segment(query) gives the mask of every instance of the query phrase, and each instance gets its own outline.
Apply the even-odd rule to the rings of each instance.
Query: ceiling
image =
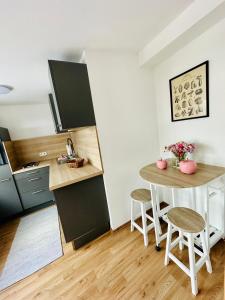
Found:
[[[107,49],[122,49],[136,52],[141,49],[161,31],[194,0],[76,0],[24,0],[16,1],[10,0],[6,1],[0,0],[1,5],[0,16],[0,84],[13,86],[14,90],[9,95],[0,95],[0,104],[10,104],[39,103],[47,101],[47,95],[50,90],[47,62],[48,59],[63,59],[74,60],[84,48]]]

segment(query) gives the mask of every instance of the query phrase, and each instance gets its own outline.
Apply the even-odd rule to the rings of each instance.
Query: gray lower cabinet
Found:
[[[17,214],[23,211],[23,210],[15,184],[15,183],[8,165],[3,165],[5,166],[0,166],[0,221],[4,221],[7,218]]]
[[[47,187],[43,188],[35,189],[35,190],[24,193],[21,195],[21,199],[24,207],[24,209],[26,209],[40,205],[44,203],[46,203],[53,200],[53,196],[51,192],[49,191],[48,187],[46,188]]]
[[[31,177],[32,178],[28,178],[17,180],[17,184],[20,195],[30,191],[35,191],[42,187],[48,187],[49,179],[49,175],[48,173],[40,175]]]
[[[20,196],[24,209],[28,209],[48,202],[54,200],[54,196],[52,192],[49,191],[49,169],[48,167],[44,167],[31,171],[23,172],[15,175],[15,178],[17,186]]]

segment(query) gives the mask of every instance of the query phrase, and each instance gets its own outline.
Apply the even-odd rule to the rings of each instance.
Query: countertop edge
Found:
[[[12,172],[13,175],[20,174],[26,172],[31,171],[42,168],[46,167],[50,167],[50,163],[49,162],[44,165],[40,165],[28,168],[20,169]]]
[[[33,171],[42,168],[49,167],[49,190],[52,191],[77,183],[88,179],[102,175],[104,174],[103,170],[101,170],[93,166],[92,167],[96,168],[90,174],[84,175],[79,176],[78,178],[70,179],[60,182],[62,183],[53,184],[51,183],[52,179],[51,173],[53,170],[53,166],[51,160],[49,161],[43,161],[40,165],[24,169],[20,169],[11,173],[14,175],[15,175],[30,171]],[[83,169],[81,168],[83,167],[79,168],[77,169]]]
[[[98,172],[94,172],[94,173],[87,176],[83,176],[78,179],[70,180],[66,182],[59,184],[55,185],[51,185],[51,183],[49,183],[49,190],[52,191],[56,190],[60,188],[64,188],[65,187],[82,181],[95,177],[102,175],[103,175],[103,171],[99,170]]]

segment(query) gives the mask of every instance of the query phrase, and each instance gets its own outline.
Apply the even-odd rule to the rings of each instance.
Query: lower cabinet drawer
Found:
[[[45,203],[54,199],[54,197],[53,193],[49,191],[48,187],[44,188],[42,188],[21,194],[21,198],[24,209],[27,209],[41,204]]]
[[[18,190],[19,190],[20,194],[22,194],[30,191],[34,191],[39,189],[39,187],[48,186],[49,184],[49,175],[48,173],[46,174],[41,174],[32,178],[27,178],[21,179],[16,181]]]
[[[28,179],[39,176],[44,175],[49,173],[49,167],[45,167],[41,168],[25,171],[21,173],[13,175],[15,176],[13,177],[17,180],[15,181],[23,179]]]

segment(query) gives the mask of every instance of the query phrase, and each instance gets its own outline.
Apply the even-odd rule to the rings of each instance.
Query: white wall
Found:
[[[139,56],[140,64],[143,65],[147,63],[153,65],[161,62],[162,60],[167,58],[175,52],[182,48],[194,39],[225,17],[225,0],[196,0],[191,2],[189,6],[184,10],[175,18],[157,35],[140,51]]]
[[[198,154],[198,158],[205,162],[214,163],[225,166],[225,141],[223,133],[225,127],[225,49],[225,19],[214,27],[209,30],[184,48],[156,67],[154,71],[154,76],[155,98],[157,104],[159,137],[161,149],[165,146],[180,139],[196,142],[199,147]],[[179,122],[171,122],[170,108],[169,79],[198,64],[209,59],[209,93],[210,117],[201,119],[190,120]]]
[[[156,66],[154,70],[154,81],[155,99],[157,106],[159,141],[161,150],[165,147],[163,146],[182,140],[196,143],[198,148],[196,156],[196,159],[210,164],[216,164],[225,166],[225,140],[224,136],[225,120],[225,27],[225,19],[193,41],[181,50],[162,63]],[[210,117],[201,119],[190,120],[178,122],[171,122],[170,107],[169,79],[202,62],[209,59],[209,93]],[[223,208],[222,201],[212,208],[217,218],[211,217],[213,223],[219,227],[222,227],[222,220],[217,220]]]
[[[143,166],[151,162],[155,161],[158,155],[158,148],[156,114],[154,100],[152,96],[151,73],[147,70],[140,69],[138,65],[138,59],[137,55],[125,52],[121,53],[106,51],[92,51],[88,50],[86,54],[89,76],[98,130],[104,169],[104,178],[110,214],[111,226],[114,229],[128,221],[130,217],[130,211],[129,194],[133,188],[146,185],[139,177],[139,169]]]
[[[55,134],[53,122],[50,109],[48,104],[34,104],[30,105],[0,105],[0,126],[8,128],[11,136],[11,140],[20,139]]]

